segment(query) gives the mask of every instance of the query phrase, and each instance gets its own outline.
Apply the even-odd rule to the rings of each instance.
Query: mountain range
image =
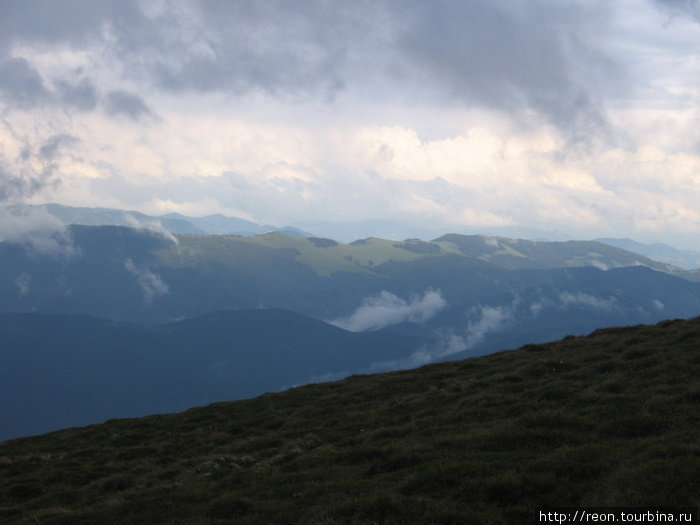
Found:
[[[398,359],[430,342],[428,338],[381,332],[353,333],[285,310],[264,309],[213,312],[196,318],[150,327],[122,323],[86,316],[31,314],[0,314],[0,361],[0,440],[102,421],[117,417],[132,417],[183,410],[190,407],[224,400],[241,399],[306,383],[337,378],[371,369],[377,359]]]
[[[435,361],[458,359],[589,332],[599,327],[657,322],[669,318],[689,318],[700,312],[698,272],[687,271],[608,244],[591,241],[542,242],[473,235],[446,234],[431,241],[367,238],[345,244],[331,239],[274,233],[249,236],[175,234],[141,228],[76,225],[33,231],[17,239],[0,241],[0,305],[4,394],[5,438],[120,417],[173,411],[213,401],[248,397],[298,384],[361,373],[411,368]]]
[[[53,203],[38,205],[11,205],[4,208],[5,213],[12,216],[41,215],[53,217],[65,225],[105,226],[104,225],[144,228],[167,231],[176,234],[211,235],[258,235],[273,231],[280,231],[291,235],[310,236],[311,234],[293,227],[282,227],[267,225],[244,219],[216,214],[200,217],[192,217],[173,212],[156,216],[144,214],[133,210],[124,210],[107,208],[72,207]]]
[[[134,211],[105,208],[72,207],[53,203],[38,205],[12,205],[1,208],[6,215],[19,217],[29,215],[49,216],[64,225],[87,225],[91,226],[108,225],[143,228],[165,231],[175,234],[208,235],[236,235],[241,236],[260,235],[275,231],[297,236],[312,237],[320,234],[337,240],[343,239],[349,242],[360,237],[369,235],[392,238],[404,238],[403,233],[410,231],[411,235],[426,238],[439,236],[440,232],[417,225],[408,226],[404,224],[377,220],[352,223],[327,222],[304,223],[299,227],[262,224],[250,220],[218,214],[199,217],[188,216],[178,213],[169,213],[156,216]],[[601,238],[595,240],[686,270],[700,269],[700,251],[680,250],[662,243],[644,244],[625,238]],[[484,231],[489,236],[514,237],[540,240],[546,242],[571,240],[569,236],[560,232],[535,230],[524,228],[491,228]]]
[[[680,250],[662,243],[656,243],[648,244],[640,243],[628,238],[617,239],[609,238],[601,238],[596,240],[613,246],[644,255],[649,258],[660,261],[689,270],[700,268],[700,252],[692,250]]]

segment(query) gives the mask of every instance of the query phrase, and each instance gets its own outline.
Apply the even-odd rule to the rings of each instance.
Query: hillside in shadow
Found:
[[[583,336],[400,372],[354,376],[338,382],[309,385],[244,401],[220,403],[176,414],[110,421],[102,424],[0,443],[0,521],[6,523],[77,524],[184,523],[391,524],[529,523],[543,506],[700,506],[700,383],[700,318],[663,322],[657,325],[602,329]]]

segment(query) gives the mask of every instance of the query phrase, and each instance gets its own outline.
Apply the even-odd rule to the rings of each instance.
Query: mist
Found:
[[[404,322],[422,323],[430,319],[438,312],[447,306],[447,302],[443,298],[440,290],[426,290],[422,297],[415,297],[407,301],[387,291],[383,291],[377,295],[371,296],[365,299],[360,307],[348,317],[333,320],[329,323],[349,331],[358,332],[378,329]]]

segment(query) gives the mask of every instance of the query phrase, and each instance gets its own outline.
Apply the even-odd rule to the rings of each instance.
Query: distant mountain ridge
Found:
[[[146,327],[85,316],[0,313],[0,440],[73,426],[99,422],[116,417],[133,417],[180,410],[217,401],[245,398],[313,381],[335,379],[370,370],[373,364],[383,360],[398,359],[430,342],[430,338],[380,332],[354,333],[285,310],[261,309],[212,312],[202,316],[157,326]]]
[[[223,309],[281,308],[358,331],[380,329],[433,335],[444,341],[444,348],[434,348],[421,358],[407,356],[404,365],[442,358],[460,352],[483,353],[533,340],[548,340],[571,333],[584,333],[601,326],[655,322],[668,317],[689,317],[700,313],[700,284],[683,278],[690,274],[621,249],[594,242],[545,243],[478,236],[447,235],[432,241],[366,238],[346,245],[327,239],[271,233],[259,236],[182,235],[112,226],[75,226],[59,234],[38,232],[23,240],[0,242],[0,312],[20,312],[88,314],[119,321],[143,324],[166,323]]]
[[[78,410],[75,425],[132,407],[144,413],[177,410],[193,404],[238,397],[344,374],[412,368],[430,362],[467,357],[588,332],[601,327],[656,322],[663,319],[692,317],[700,314],[700,283],[691,281],[694,274],[597,241],[539,242],[473,235],[447,234],[432,241],[365,238],[346,244],[325,238],[293,236],[275,232],[252,236],[184,235],[143,228],[72,225],[66,228],[39,230],[0,243],[0,313],[10,319],[0,337],[0,367],[6,374],[4,400],[27,394],[26,402],[6,405],[8,420],[22,421],[25,414],[43,413],[61,418],[62,410]],[[107,396],[90,398],[83,385],[100,390],[107,384],[120,391],[119,383],[110,383],[105,366],[133,389],[119,401]],[[47,389],[63,394],[62,408],[33,410],[32,392],[48,400]],[[314,354],[321,345],[330,351]],[[110,411],[100,403],[112,403]]]
[[[700,268],[700,251],[686,250],[680,250],[662,243],[645,244],[637,242],[631,239],[600,238],[595,240],[600,242],[621,248],[629,251],[638,253],[655,260],[664,262],[684,269],[691,270]]]
[[[280,232],[292,236],[313,237],[314,233],[292,226],[275,226],[220,214],[197,217],[188,216],[174,212],[156,216],[134,211],[106,208],[73,207],[52,203],[38,205],[14,205],[5,207],[5,211],[15,216],[35,212],[45,212],[65,225],[108,226],[136,227],[157,230],[167,231],[173,234],[192,235],[222,235],[255,236],[273,232]],[[661,243],[645,244],[629,239],[600,238],[593,241],[613,246],[680,270],[700,270],[700,251],[680,250]],[[504,246],[514,249],[514,243],[536,243],[539,247],[556,242],[582,243],[588,241],[576,241],[528,240],[491,234],[487,235],[463,235],[467,237],[488,239],[490,243],[500,242]],[[355,229],[372,231],[376,237],[378,231],[383,231],[391,237],[406,229],[389,221],[366,221],[354,225]],[[354,226],[350,224],[321,222],[317,223],[305,223],[304,227],[313,231],[317,228],[322,231],[337,231],[341,237],[347,237]],[[544,233],[555,239],[567,237],[559,233],[515,228],[508,235],[525,235],[529,239],[539,239]],[[416,231],[422,232],[425,238],[429,238],[433,230],[415,226]],[[451,234],[436,237],[433,242],[443,240]]]
[[[280,231],[290,235],[311,236],[307,232],[291,227],[278,227],[270,225],[264,225],[244,219],[216,214],[200,217],[191,217],[176,213],[169,213],[157,216],[148,215],[139,212],[106,208],[72,207],[52,203],[40,205],[18,205],[6,207],[10,214],[22,214],[33,211],[44,211],[59,220],[65,225],[110,226],[138,227],[157,230],[163,229],[174,234],[207,235],[258,235],[273,231]]]

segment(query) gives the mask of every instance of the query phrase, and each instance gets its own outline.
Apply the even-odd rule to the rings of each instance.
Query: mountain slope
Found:
[[[700,393],[697,382],[700,365],[700,319],[645,326],[599,330],[590,335],[402,372],[352,377],[339,382],[311,385],[250,400],[217,404],[172,415],[115,421],[0,444],[0,519],[5,523],[121,523],[260,524],[535,523],[542,507],[595,506],[693,507],[695,514],[700,503],[700,453],[697,430],[700,425]]]
[[[174,234],[215,235],[257,235],[272,231],[281,230],[293,235],[309,236],[309,234],[295,228],[287,227],[281,228],[269,225],[263,225],[243,219],[216,214],[202,217],[191,217],[176,213],[170,213],[158,216],[147,215],[136,211],[105,208],[73,207],[50,203],[41,205],[22,205],[6,206],[5,210],[12,215],[28,215],[45,213],[57,219],[65,225],[141,227],[167,231]]]
[[[223,400],[244,398],[324,378],[336,378],[367,370],[377,361],[400,359],[430,342],[429,338],[381,333],[352,333],[285,310],[239,310],[214,312],[197,318],[151,327],[132,325],[84,316],[28,314],[0,314],[0,422],[0,439],[97,422],[116,417],[131,417],[182,410],[188,407]]]
[[[631,239],[624,238],[620,239],[610,238],[602,238],[597,241],[640,254],[655,260],[660,261],[688,270],[697,270],[700,266],[700,252],[689,250],[680,250],[670,246],[660,243],[646,244],[637,242]]]
[[[510,269],[548,269],[584,266],[592,266],[604,270],[622,267],[643,266],[667,273],[682,272],[680,268],[650,259],[631,250],[609,245],[603,242],[587,241],[546,242],[475,235],[466,235],[448,234],[432,241],[442,246],[451,244],[457,247],[463,254],[489,262],[499,267]]]
[[[0,312],[22,312],[84,314],[140,324],[166,323],[222,309],[281,308],[357,330],[378,329],[407,333],[421,332],[443,340],[442,346],[402,363],[404,367],[462,352],[461,356],[481,354],[531,341],[550,340],[568,334],[581,334],[602,326],[648,323],[671,317],[690,317],[700,313],[700,284],[646,266],[612,267],[621,264],[644,261],[641,257],[604,245],[595,248],[589,243],[525,243],[518,255],[496,253],[504,250],[481,238],[445,237],[451,239],[432,242],[412,240],[400,242],[371,238],[344,245],[329,239],[296,237],[275,233],[252,237],[218,236],[181,236],[110,226],[92,227],[74,226],[59,236],[29,236],[25,242],[0,242]],[[576,253],[587,253],[592,249],[600,249],[596,262],[612,265],[607,271],[588,265]],[[471,245],[497,251],[476,257]],[[525,268],[503,268],[522,258]],[[494,240],[501,246],[512,246],[502,239]],[[552,268],[570,261],[573,267]]]

